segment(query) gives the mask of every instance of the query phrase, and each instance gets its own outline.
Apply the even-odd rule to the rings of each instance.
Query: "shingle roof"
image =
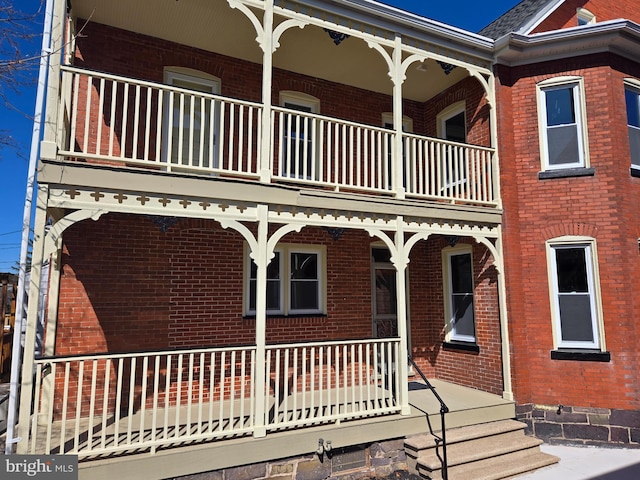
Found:
[[[516,31],[536,15],[543,7],[555,0],[523,0],[504,14],[482,29],[478,33],[489,38],[496,39],[508,33]]]

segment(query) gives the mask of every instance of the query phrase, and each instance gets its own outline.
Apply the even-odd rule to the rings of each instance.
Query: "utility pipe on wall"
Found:
[[[22,439],[14,439],[17,411],[17,404],[20,382],[20,373],[22,369],[22,357],[21,340],[24,311],[26,267],[31,221],[35,175],[40,143],[44,97],[47,76],[49,57],[52,53],[51,48],[51,36],[53,4],[53,0],[47,0],[45,10],[43,32],[35,107],[27,179],[23,220],[18,285],[16,300],[16,310],[12,351],[12,360],[10,382],[10,393],[7,420],[7,426],[5,454],[11,454],[15,443]]]

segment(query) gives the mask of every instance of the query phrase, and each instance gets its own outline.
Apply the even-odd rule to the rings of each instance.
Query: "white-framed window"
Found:
[[[597,260],[595,239],[584,237],[563,237],[547,241],[547,252],[551,306],[555,347],[569,349],[604,349],[602,330],[602,312],[599,288]]]
[[[588,10],[583,8],[577,8],[577,18],[578,26],[588,25],[596,23],[596,18],[594,14]]]
[[[437,133],[439,138],[464,145],[467,141],[466,112],[466,105],[465,101],[459,101],[449,106],[440,112],[436,117],[437,125]],[[460,186],[466,183],[467,178],[465,152],[464,147],[447,144],[440,146],[443,150],[441,156],[443,163],[441,166],[442,172],[442,182],[443,188],[450,189],[456,186]]]
[[[218,164],[218,152],[216,147],[218,142],[219,108],[215,99],[193,93],[220,94],[220,79],[204,73],[190,69],[174,67],[164,69],[165,83],[179,89],[165,92],[164,99],[164,107],[165,129],[163,137],[164,161],[181,166],[201,168],[215,168]]]
[[[631,164],[632,169],[640,171],[640,81],[628,79],[625,83],[625,95],[627,119],[629,144],[630,148]]]
[[[323,314],[325,310],[326,285],[324,280],[325,276],[325,248],[321,246],[282,244],[275,251],[275,255],[267,268],[267,314],[276,315]],[[254,315],[256,311],[256,289],[257,267],[254,261],[246,254],[245,293],[245,310],[248,315]]]
[[[281,91],[280,96],[280,105],[285,108],[296,111],[295,113],[284,113],[280,143],[282,168],[281,175],[293,178],[308,179],[314,180],[318,179],[319,161],[316,147],[318,143],[316,136],[316,121],[314,117],[304,114],[320,114],[320,100],[310,95],[293,91]]]
[[[584,99],[583,95],[584,87],[582,77],[560,77],[543,81],[537,85],[538,93],[539,123],[542,164],[543,170],[549,170],[588,167],[588,156]]]
[[[443,281],[445,305],[446,335],[447,341],[476,342],[476,333],[474,303],[474,278],[473,273],[472,250],[470,245],[461,244],[454,247],[447,247],[442,251],[443,267]]]

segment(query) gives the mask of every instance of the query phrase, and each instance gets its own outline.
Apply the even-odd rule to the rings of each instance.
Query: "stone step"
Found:
[[[514,452],[504,455],[489,458],[469,463],[457,465],[448,468],[448,480],[498,480],[507,478],[541,468],[558,462],[559,458],[543,453],[536,448]],[[429,480],[442,480],[442,471],[438,470],[431,472],[424,471],[419,468],[419,473],[421,477]]]
[[[525,424],[514,420],[503,420],[447,430],[447,455],[449,480],[492,480],[505,478],[558,462],[557,458],[540,452],[539,447],[543,442],[538,439],[524,435]],[[426,479],[440,480],[442,476],[442,450],[431,435],[423,434],[406,438],[405,448],[409,468]]]
[[[522,433],[526,425],[515,420],[505,420],[474,425],[447,430],[446,435],[447,445],[452,445],[456,443],[469,441],[512,432]],[[431,434],[421,434],[409,437],[405,441],[405,448],[408,452],[417,452],[436,447],[436,439]]]
[[[447,450],[448,464],[450,467],[475,462],[489,458],[505,455],[514,452],[526,450],[536,449],[544,442],[535,438],[520,435],[519,438],[492,437],[476,440],[482,442],[481,446],[469,446],[465,443],[459,443],[448,446]],[[417,461],[419,468],[434,471],[441,468],[441,462],[436,453],[435,448],[418,456]]]

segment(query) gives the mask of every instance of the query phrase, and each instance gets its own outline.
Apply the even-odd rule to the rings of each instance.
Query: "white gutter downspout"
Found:
[[[36,168],[39,150],[45,90],[49,58],[51,51],[50,47],[51,39],[53,0],[47,0],[45,11],[37,90],[36,94],[34,120],[32,133],[23,218],[19,272],[15,319],[13,338],[11,374],[10,379],[10,393],[8,409],[5,454],[12,454],[14,444],[22,440],[21,438],[14,438],[17,412],[17,403],[20,384],[20,373],[22,369],[22,354],[21,343],[24,309],[26,266],[31,220]]]

